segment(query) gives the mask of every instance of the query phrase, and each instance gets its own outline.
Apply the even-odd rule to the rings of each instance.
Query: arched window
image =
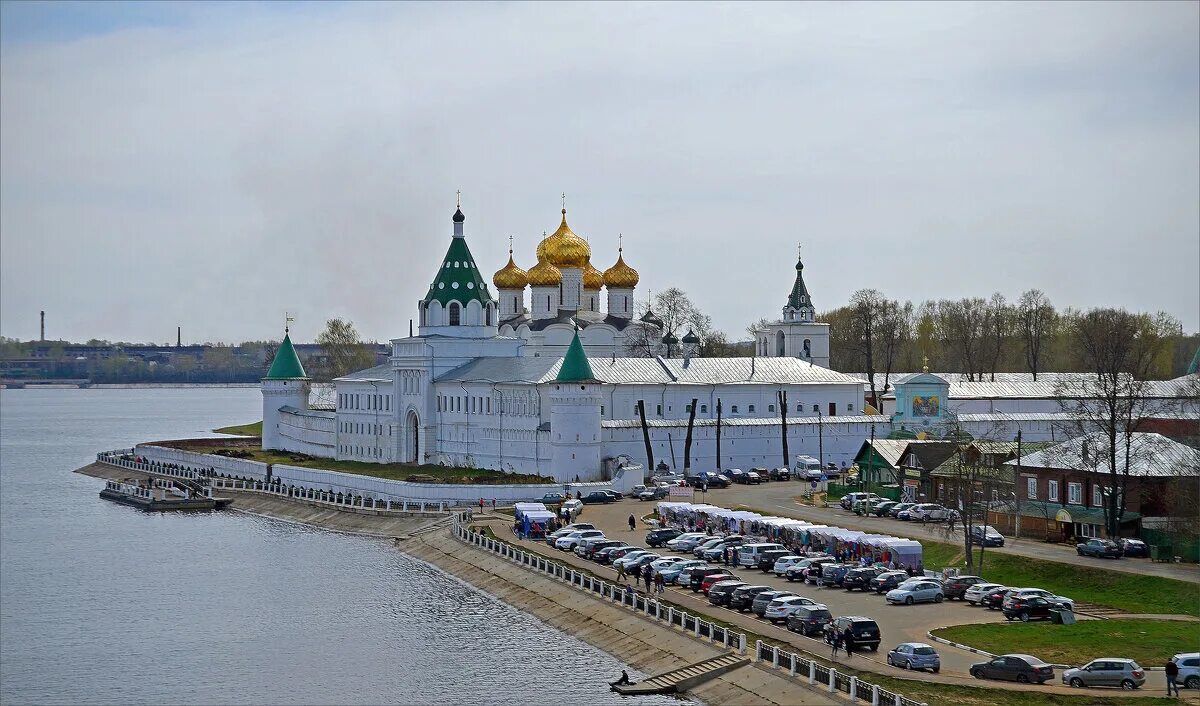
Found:
[[[513,312],[515,313],[519,312],[520,308],[518,301],[518,297],[514,295],[513,300],[514,298],[513,307]]]
[[[776,335],[776,347],[777,351],[776,355],[781,357],[785,355],[785,337],[783,332],[779,331]]]
[[[804,339],[803,344],[803,357],[807,359],[807,358],[811,358],[811,339]]]
[[[461,306],[456,302],[451,302],[448,309],[449,323],[450,326],[459,326],[461,322]]]

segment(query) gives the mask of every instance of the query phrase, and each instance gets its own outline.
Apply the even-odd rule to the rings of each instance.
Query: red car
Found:
[[[701,583],[701,591],[706,595],[708,595],[712,586],[719,581],[734,580],[739,580],[738,577],[731,574],[723,573],[717,573],[705,577]]]

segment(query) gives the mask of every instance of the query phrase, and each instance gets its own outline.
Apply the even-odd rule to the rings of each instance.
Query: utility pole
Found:
[[[43,309],[40,313],[40,341],[43,342],[45,341],[45,313]]]
[[[716,426],[716,467],[715,471],[719,473],[722,468],[721,443],[721,431],[722,409],[722,403],[719,397],[716,402],[717,423]]]
[[[780,390],[778,393],[780,407],[783,463],[785,468],[790,468],[788,440],[787,435],[787,396],[785,390]]]
[[[647,461],[646,473],[648,477],[652,475],[654,471],[653,453],[645,413],[645,405],[644,400],[638,400],[638,410],[642,429]]]
[[[870,446],[868,452],[868,471],[865,478],[863,480],[863,491],[867,491],[875,463],[874,459],[875,455],[874,443],[875,439],[875,424],[872,422],[871,427]]]
[[[176,348],[181,348],[181,326],[177,326],[177,339]]]
[[[823,415],[818,405],[818,419],[819,441],[819,460],[822,475],[826,474],[825,464],[823,454]]]
[[[1017,439],[1017,445],[1014,486],[1014,513],[1015,517],[1014,522],[1015,526],[1014,535],[1014,539],[1019,539],[1021,519],[1019,495],[1019,490],[1021,474],[1022,436],[1022,431],[1018,428]]]
[[[689,416],[687,432],[685,443],[684,458],[684,472],[685,478],[691,476],[691,451],[693,439],[693,428],[697,405],[697,398],[692,398],[689,412]]]

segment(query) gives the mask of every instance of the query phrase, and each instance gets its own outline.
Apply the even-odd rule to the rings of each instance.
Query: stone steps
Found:
[[[749,663],[750,657],[729,653],[714,658],[663,673],[638,683],[613,687],[615,691],[623,695],[640,695],[670,693],[682,693],[704,682]]]

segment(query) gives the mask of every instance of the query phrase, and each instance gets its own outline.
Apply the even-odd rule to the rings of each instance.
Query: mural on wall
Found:
[[[911,412],[913,417],[933,417],[938,416],[940,399],[938,395],[931,395],[926,397],[918,396],[912,396]]]

